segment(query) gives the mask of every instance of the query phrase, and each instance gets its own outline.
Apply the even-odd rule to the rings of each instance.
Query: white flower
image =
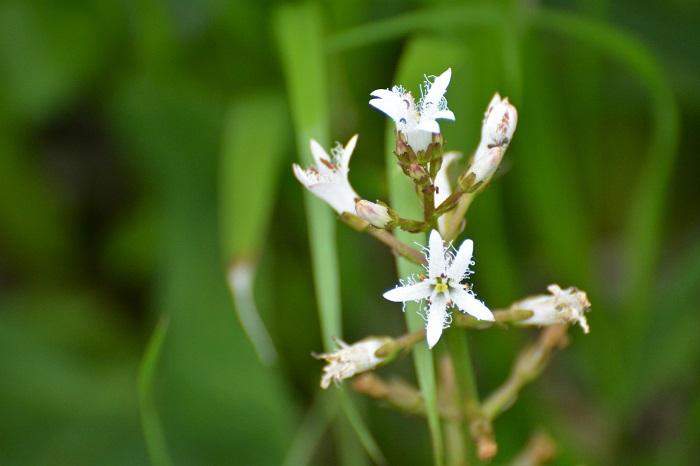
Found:
[[[555,283],[546,288],[553,294],[532,296],[512,304],[511,309],[524,310],[529,310],[533,312],[532,317],[519,322],[519,325],[527,325],[546,326],[556,324],[577,322],[582,328],[584,333],[589,333],[589,328],[585,314],[591,305],[585,292],[573,287],[563,290]]]
[[[327,389],[330,385],[331,381],[340,382],[355,375],[355,374],[376,368],[384,359],[376,356],[376,351],[391,340],[389,337],[370,337],[350,345],[339,339],[335,339],[341,348],[332,353],[312,354],[316,359],[323,359],[329,363],[323,369],[324,373],[320,384],[323,389]]]
[[[307,189],[330,205],[341,216],[344,212],[355,214],[355,203],[360,197],[351,186],[348,180],[349,164],[358,136],[354,135],[343,148],[339,142],[331,151],[330,157],[317,141],[311,139],[310,144],[312,154],[316,163],[304,170],[297,164],[293,164],[293,170],[296,177]]]
[[[508,98],[501,99],[500,95],[497,92],[492,99],[485,113],[482,128],[481,140],[474,157],[474,163],[487,154],[489,150],[494,147],[501,147],[504,153],[512,137],[517,125],[517,111],[513,105],[508,102]]]
[[[461,310],[481,320],[495,321],[494,316],[486,306],[474,296],[468,285],[459,283],[469,276],[473,247],[473,240],[465,240],[454,255],[450,249],[445,249],[442,238],[437,230],[433,230],[430,235],[427,255],[428,265],[428,277],[423,277],[417,282],[411,278],[407,284],[395,288],[384,293],[384,297],[390,301],[399,302],[428,300],[429,306],[427,313],[427,339],[428,345],[431,349],[438,341],[444,328],[449,326],[450,320],[447,308],[454,305]]]
[[[395,86],[391,89],[378,89],[371,93],[373,99],[368,103],[386,114],[396,122],[397,130],[405,136],[406,143],[412,148],[414,152],[425,151],[432,140],[432,135],[441,131],[436,119],[444,119],[455,120],[454,113],[447,108],[447,102],[444,96],[451,77],[451,68],[431,82],[427,77],[421,87],[421,98],[416,105],[413,95],[401,86]]]

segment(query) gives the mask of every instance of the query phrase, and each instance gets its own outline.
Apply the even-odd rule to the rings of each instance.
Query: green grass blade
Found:
[[[222,249],[228,270],[228,281],[233,297],[238,318],[262,363],[270,365],[277,361],[277,352],[259,314],[253,298],[253,287],[257,258],[262,248],[270,223],[278,178],[289,137],[288,133],[287,112],[283,95],[275,92],[245,97],[232,105],[225,120],[219,175],[219,212]]]
[[[230,265],[227,278],[228,285],[232,296],[239,321],[250,342],[254,348],[261,363],[269,366],[277,363],[278,355],[271,337],[259,313],[254,297],[254,284],[256,268],[252,261],[243,260]]]
[[[166,466],[173,465],[168,449],[164,433],[153,398],[153,383],[154,377],[169,325],[169,319],[163,316],[158,323],[148,344],[139,369],[138,390],[142,426],[148,451],[152,464],[156,466]]]
[[[219,176],[219,191],[222,247],[228,264],[242,257],[255,257],[260,252],[269,226],[280,173],[290,137],[287,108],[282,93],[269,92],[250,96],[236,101],[229,109],[224,124]]]
[[[282,6],[275,13],[275,28],[282,59],[296,132],[296,144],[301,164],[308,164],[312,160],[309,148],[309,139],[314,138],[327,148],[329,144],[329,111],[327,73],[321,15],[317,7],[311,4]],[[304,192],[314,280],[324,347],[327,352],[332,352],[335,348],[333,336],[342,337],[342,325],[338,257],[335,236],[337,219],[331,208],[308,192]],[[353,409],[351,402],[343,402],[342,406],[356,433],[369,455],[377,461],[382,457],[368,429]]]
[[[337,33],[328,38],[328,50],[335,52],[369,45],[387,41],[422,32],[435,32],[442,33],[446,31],[455,30],[463,31],[465,27],[476,26],[493,25],[502,22],[504,17],[504,10],[496,6],[467,5],[458,7],[443,7],[419,10]]]
[[[340,389],[337,392],[342,407],[350,424],[356,433],[360,442],[368,454],[375,464],[380,465],[386,464],[386,460],[383,455],[377,443],[365,425],[358,409],[352,399],[350,394]]]
[[[301,165],[312,163],[308,140],[314,138],[328,149],[329,143],[329,109],[325,54],[322,45],[324,40],[319,10],[310,4],[301,6],[287,6],[279,8],[275,17],[275,27],[289,93],[290,105],[296,131],[296,143]],[[337,252],[335,242],[336,222],[334,212],[324,203],[305,190],[305,202],[315,286],[325,351],[334,350],[333,336],[342,336],[342,330]]]
[[[335,399],[329,400],[329,397],[324,397],[325,393],[318,393],[311,405],[306,412],[301,424],[298,428],[293,442],[284,460],[283,466],[304,466],[310,464],[315,450],[330,422],[337,412],[338,403]],[[330,401],[329,403],[324,403],[324,401]]]

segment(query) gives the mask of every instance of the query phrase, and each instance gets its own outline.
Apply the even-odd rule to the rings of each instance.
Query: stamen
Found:
[[[329,161],[325,159],[320,159],[321,163],[322,163],[326,166],[331,170],[333,171],[337,171],[338,168],[337,165],[336,165]]]

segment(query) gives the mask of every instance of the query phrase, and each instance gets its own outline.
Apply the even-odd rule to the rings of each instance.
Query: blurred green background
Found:
[[[303,191],[291,173],[291,163],[309,159],[296,148],[311,135],[326,145],[360,134],[349,176],[356,190],[368,199],[388,199],[384,162],[384,116],[367,105],[370,91],[394,85],[396,71],[408,53],[425,52],[427,75],[437,75],[432,53],[452,56],[453,78],[446,96],[458,120],[442,124],[448,149],[470,152],[477,146],[482,114],[495,90],[508,97],[519,109],[519,126],[499,179],[472,205],[465,234],[476,242],[475,290],[492,308],[503,307],[526,294],[542,293],[550,282],[585,289],[592,303],[590,336],[572,328],[572,344],[495,424],[500,449],[495,464],[507,463],[538,427],[552,435],[561,450],[556,464],[698,464],[700,460],[700,201],[700,125],[700,4],[695,1],[575,0],[529,1],[324,1],[315,5],[252,0],[90,1],[3,0],[0,4],[0,464],[117,465],[158,464],[358,464],[369,463],[336,401],[334,390],[319,392],[321,366],[310,354],[323,348],[312,278]],[[397,281],[393,258],[378,242],[337,225],[344,340],[353,342],[369,334],[401,335],[406,327],[400,309],[380,296]],[[387,409],[376,401],[351,397],[389,464],[427,464],[432,459],[426,420]],[[469,335],[482,394],[502,382],[519,347],[535,337],[537,331],[489,330]],[[273,346],[264,365],[241,327],[226,283],[227,271],[234,262],[256,268],[255,301]],[[308,33],[305,17],[319,28],[323,68],[304,62],[305,50],[291,56],[285,34]],[[403,358],[378,372],[414,380],[411,358]],[[289,90],[304,87],[306,72],[324,81],[309,80],[311,102],[288,98]],[[300,114],[325,105],[316,128],[299,127]],[[422,75],[402,84],[415,92]]]

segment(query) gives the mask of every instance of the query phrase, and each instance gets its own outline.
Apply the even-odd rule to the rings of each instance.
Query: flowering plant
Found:
[[[462,329],[482,329],[496,326],[545,327],[538,342],[522,351],[508,380],[481,402],[472,389],[464,403],[441,400],[443,421],[468,418],[470,432],[480,459],[489,461],[497,454],[497,447],[491,421],[512,404],[520,389],[539,375],[554,350],[565,345],[568,325],[578,323],[587,334],[589,329],[585,314],[591,306],[586,293],[575,288],[562,289],[557,285],[549,285],[550,295],[531,296],[515,302],[508,309],[492,310],[477,296],[467,280],[472,276],[474,241],[464,238],[457,248],[452,243],[463,233],[465,215],[474,198],[489,186],[513,138],[518,119],[517,110],[508,100],[496,93],[488,105],[482,123],[481,139],[455,183],[451,182],[447,167],[458,162],[462,154],[444,151],[445,144],[437,119],[456,121],[454,113],[448,109],[445,95],[453,73],[449,69],[436,77],[425,77],[418,103],[411,93],[401,86],[372,91],[370,105],[389,116],[396,125],[395,154],[401,171],[413,185],[423,212],[422,218],[406,218],[383,201],[372,202],[359,196],[348,182],[349,161],[357,142],[357,136],[353,136],[346,146],[337,145],[328,155],[316,141],[311,140],[311,152],[317,164],[304,170],[295,163],[293,172],[305,188],[332,207],[342,221],[358,231],[370,234],[391,248],[394,253],[425,268],[425,272],[402,279],[400,284],[384,293],[386,300],[400,303],[417,302],[426,321],[425,327],[398,337],[367,337],[351,345],[337,339],[338,351],[315,355],[327,362],[321,381],[322,389],[359,375],[352,386],[355,390],[383,400],[400,409],[419,411],[422,402],[420,392],[404,382],[387,381],[369,372],[394,360],[399,353],[410,350],[424,340],[430,350],[438,344],[445,329],[452,326]],[[428,233],[428,244],[420,250],[402,241],[391,231],[396,229],[415,234]],[[441,366],[441,381],[449,386],[450,351],[446,351]],[[467,354],[466,369],[472,370]]]

